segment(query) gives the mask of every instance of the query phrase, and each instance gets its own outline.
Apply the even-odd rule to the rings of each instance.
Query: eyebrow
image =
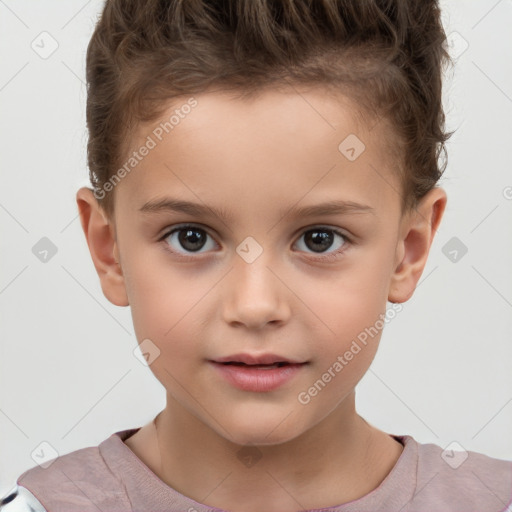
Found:
[[[138,210],[144,213],[151,213],[174,212],[189,214],[193,216],[216,217],[224,222],[230,222],[233,216],[226,210],[222,208],[218,209],[205,205],[172,198],[163,198],[156,200],[148,201]],[[353,214],[368,213],[376,215],[375,209],[367,205],[358,203],[352,201],[334,200],[325,203],[303,207],[298,207],[294,206],[288,209],[280,210],[280,219],[286,216],[297,217],[309,217],[331,215]]]

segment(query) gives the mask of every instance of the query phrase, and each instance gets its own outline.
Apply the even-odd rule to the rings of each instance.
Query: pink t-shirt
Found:
[[[139,427],[114,433],[96,447],[88,447],[60,456],[47,469],[37,466],[26,471],[17,479],[17,484],[31,491],[48,512],[179,512],[202,512],[223,510],[199,503],[183,495],[163,482],[137,457],[123,441],[137,432]],[[392,470],[378,487],[366,495],[351,502],[316,510],[324,512],[451,512],[512,512],[512,461],[498,459],[474,452],[467,452],[467,458],[461,463],[460,452],[443,452],[442,448],[434,444],[421,444],[408,435],[391,435],[404,445],[403,452]]]

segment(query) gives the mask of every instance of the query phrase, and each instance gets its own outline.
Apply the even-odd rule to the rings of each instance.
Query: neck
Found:
[[[231,442],[200,421],[168,396],[167,406],[155,419],[155,434],[159,455],[159,478],[182,494],[207,505],[237,512],[243,508],[244,512],[264,509],[268,512],[328,507],[358,499],[377,487],[393,467],[401,452],[402,446],[386,434],[369,425],[355,410],[355,393],[351,393],[338,408],[312,428],[292,440],[277,445],[243,446]]]

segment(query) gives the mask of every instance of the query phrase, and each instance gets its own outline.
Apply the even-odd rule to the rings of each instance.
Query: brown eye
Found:
[[[174,229],[166,234],[162,239],[169,247],[171,251],[183,254],[192,253],[199,253],[208,243],[210,236],[204,229],[194,226],[185,225]],[[214,243],[212,247],[216,247]]]
[[[305,243],[307,247],[311,249],[315,252],[321,252],[327,249],[329,249],[333,242],[334,238],[333,233],[325,230],[312,230],[305,233]]]
[[[332,260],[337,258],[346,248],[350,241],[347,236],[337,230],[331,228],[317,227],[316,228],[310,229],[304,232],[299,239],[299,241],[303,239],[305,240],[302,244],[298,243],[300,249],[306,248],[305,252],[311,254],[311,252],[318,255],[318,259],[328,259]],[[333,245],[335,249],[334,251],[327,252]]]

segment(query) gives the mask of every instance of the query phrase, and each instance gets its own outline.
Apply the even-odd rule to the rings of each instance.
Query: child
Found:
[[[204,511],[208,510],[284,512],[301,510],[362,511],[509,511],[512,498],[512,463],[473,452],[458,452],[379,430],[356,413],[355,388],[375,357],[383,326],[414,293],[446,205],[446,193],[436,185],[443,171],[437,161],[446,139],[441,98],[443,64],[448,60],[437,1],[281,0],[187,0],[108,0],[90,43],[87,58],[90,188],[82,188],[76,193],[81,222],[105,297],[117,306],[130,306],[141,353],[167,393],[166,407],[148,425],[114,433],[97,447],[82,448],[24,472],[0,509],[51,511]]]

